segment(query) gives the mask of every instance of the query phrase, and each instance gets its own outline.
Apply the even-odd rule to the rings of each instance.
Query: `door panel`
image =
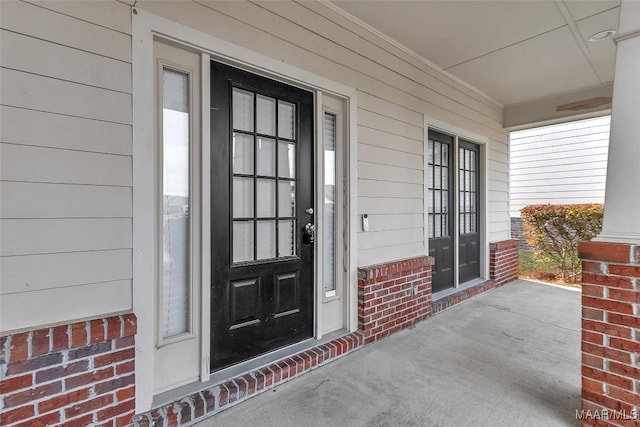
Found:
[[[479,212],[479,146],[460,139],[458,144],[459,202],[459,282],[463,283],[480,276]]]
[[[305,209],[313,207],[313,93],[221,64],[211,62],[211,141],[212,145],[211,220],[212,237],[211,364],[213,371],[312,336],[313,318],[313,244],[305,236],[305,225],[315,220]]]
[[[454,287],[453,265],[454,263],[452,214],[453,210],[453,200],[451,196],[453,185],[453,174],[452,159],[453,137],[434,131],[430,130],[428,136],[427,156],[428,178],[428,219],[429,255],[435,257],[435,264],[432,270],[432,286],[433,292]]]

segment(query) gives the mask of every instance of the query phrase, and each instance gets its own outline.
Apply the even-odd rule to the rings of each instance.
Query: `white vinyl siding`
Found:
[[[488,170],[487,175],[488,197],[487,203],[488,209],[488,227],[487,240],[490,242],[501,241],[509,238],[510,234],[509,203],[509,147],[506,141],[502,140],[490,139],[488,146]]]
[[[423,116],[427,116],[490,139],[488,157],[492,169],[506,174],[489,180],[489,198],[498,208],[497,214],[489,217],[489,241],[509,239],[507,167],[508,137],[502,126],[502,107],[454,80],[433,69],[383,38],[356,24],[321,2],[183,2],[179,4],[152,2],[139,5],[145,10],[247,48],[354,88],[358,89],[358,213],[370,213],[370,232],[362,232],[358,223],[358,265],[362,266],[424,254],[424,229],[416,219],[424,214],[422,190],[424,175],[422,163],[424,138]],[[492,187],[499,181],[503,184],[499,190]],[[407,224],[411,224],[410,232],[400,232],[407,229]]]
[[[502,108],[477,93],[442,74],[380,37],[349,20],[329,7],[317,2],[263,2],[258,4],[245,2],[183,2],[179,4],[152,2],[139,5],[145,10],[255,51],[358,89],[358,213],[370,214],[370,232],[362,232],[358,222],[358,265],[362,266],[424,254],[423,222],[417,220],[423,216],[423,147],[424,141],[423,116],[427,116],[490,139],[488,155],[489,169],[502,173],[494,176],[488,183],[489,201],[499,210],[489,217],[489,241],[509,239],[507,167],[508,137],[502,126]]]
[[[2,90],[0,113],[2,120],[0,139],[0,230],[0,323],[5,331],[37,326],[128,310],[132,308],[132,201],[131,8],[119,2],[29,2],[13,1],[0,4],[0,43]]]
[[[369,224],[369,232],[358,231],[359,265],[368,265],[418,255],[424,251],[423,196],[424,187],[423,156],[423,115],[387,102],[370,94],[362,93],[359,96],[359,129],[367,129],[379,133],[359,134],[358,149],[358,214],[368,214]],[[399,147],[383,144],[387,137],[393,138],[401,138],[404,143]],[[414,221],[413,226],[407,229],[407,224],[412,216],[420,217],[421,222]],[[388,221],[391,214],[396,221]]]
[[[3,93],[0,106],[2,117],[2,195],[3,275],[1,307],[3,331],[131,308],[131,260],[125,255],[132,250],[132,135],[131,53],[131,2],[0,1]],[[370,232],[363,233],[358,225],[359,266],[424,254],[423,116],[427,116],[487,138],[489,227],[488,241],[508,239],[508,138],[502,126],[502,107],[343,16],[322,2],[192,2],[138,2],[136,7],[350,87],[358,89],[358,143],[358,212],[370,214]],[[15,257],[43,257],[42,276],[36,280],[24,271]],[[91,272],[80,260],[91,251],[92,258],[86,265],[103,264],[110,267]],[[75,304],[64,303],[73,288],[82,300]],[[58,260],[66,267],[78,269],[77,273],[61,273],[54,264]],[[64,304],[67,309],[59,310],[47,301]],[[25,291],[29,279],[40,284]],[[39,262],[41,258],[25,258],[26,262]],[[33,226],[42,232],[37,235],[30,231]],[[28,297],[30,305],[19,305]]]
[[[511,134],[511,217],[520,217],[520,209],[530,204],[604,203],[605,186],[609,137],[610,116],[515,132]]]

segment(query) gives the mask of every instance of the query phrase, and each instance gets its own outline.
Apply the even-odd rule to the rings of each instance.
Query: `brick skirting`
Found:
[[[134,422],[135,426],[175,426],[188,425],[217,413],[258,394],[273,388],[317,368],[362,346],[364,342],[362,334],[358,333],[353,333],[324,344],[320,345],[223,383],[212,386],[179,400],[136,416]]]
[[[135,405],[135,347],[136,319],[133,313],[12,334],[0,337],[0,425],[25,426],[63,425],[70,427],[93,425],[126,426],[132,423]]]
[[[605,409],[608,413],[608,420],[601,420],[594,418],[582,420],[582,426],[638,426],[639,420],[623,420],[622,416],[630,416],[640,411],[640,245],[598,242],[582,242],[579,246],[579,255],[582,260],[582,408],[601,415]]]
[[[421,257],[367,267],[358,268],[358,323],[360,331],[364,334],[365,344],[376,341],[388,335],[408,327],[431,316],[431,268],[433,264],[433,257]]]
[[[479,284],[444,297],[432,302],[432,314],[435,315],[444,310],[468,299],[492,289],[496,288],[498,286],[495,281],[489,280]]]

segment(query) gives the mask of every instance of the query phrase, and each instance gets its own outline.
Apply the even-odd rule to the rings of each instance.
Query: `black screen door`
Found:
[[[313,206],[313,93],[212,61],[211,68],[211,235],[212,257],[211,322],[211,368],[216,370],[312,336],[313,318],[313,247],[305,233],[305,225],[313,222],[313,215],[308,213]]]
[[[453,137],[429,129],[427,151],[428,183],[427,199],[428,203],[428,221],[429,255],[435,257],[435,264],[432,269],[432,291],[436,292],[454,286],[453,266],[454,262],[452,213],[453,209],[453,174],[452,159]]]
[[[458,166],[459,178],[458,182],[459,192],[459,282],[462,283],[480,277],[480,241],[478,216],[479,208],[479,146],[470,142],[459,140],[458,147]]]

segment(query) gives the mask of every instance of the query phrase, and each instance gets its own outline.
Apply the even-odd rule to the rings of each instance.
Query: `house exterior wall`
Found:
[[[502,108],[453,80],[435,72],[413,57],[320,3],[311,2],[297,3],[265,2],[257,4],[244,2],[212,2],[202,3],[138,2],[135,6],[147,11],[309,71],[358,90],[358,213],[369,213],[370,232],[358,232],[358,265],[363,266],[424,254],[423,204],[423,155],[424,133],[422,116],[425,115],[489,138],[488,156],[489,168],[489,202],[494,209],[489,221],[489,242],[509,238],[507,167],[508,157],[507,136],[502,127]]]
[[[132,201],[131,12],[129,6],[116,2],[37,2],[31,3],[10,1],[0,3],[0,50],[2,89],[0,112],[2,120],[0,147],[0,207],[0,323],[2,331],[33,327],[132,309]]]
[[[133,254],[132,195],[133,191],[132,32],[132,3],[115,1],[85,2],[11,2],[0,2],[2,74],[1,196],[1,254],[0,329],[5,337],[78,321],[107,322],[113,314],[130,315],[133,309]],[[489,252],[489,243],[509,239],[508,137],[502,126],[502,107],[455,79],[432,68],[383,37],[355,23],[321,2],[136,2],[136,8],[296,67],[357,90],[357,148],[357,194],[352,194],[360,213],[369,213],[370,232],[357,232],[358,268],[425,256],[424,203],[424,117],[434,118],[439,130],[456,134],[456,129],[483,137],[486,166],[484,172],[487,236],[484,251]],[[2,346],[11,351],[9,339],[5,339]],[[149,366],[147,358],[136,363]]]
[[[510,190],[511,206],[510,217],[520,218],[520,208],[534,204],[604,203],[604,198],[609,138],[610,116],[609,116],[514,132],[510,136],[511,168]]]
[[[2,160],[2,329],[11,330],[132,309],[132,217],[131,6],[121,2],[17,2],[2,3]],[[370,214],[370,232],[358,232],[358,266],[362,266],[424,254],[423,204],[423,114],[488,137],[488,242],[509,238],[507,167],[508,158],[507,137],[501,125],[502,108],[465,86],[433,70],[415,58],[321,4],[220,2],[205,3],[138,2],[135,6],[358,89],[358,212]],[[74,300],[74,304],[50,304]]]

